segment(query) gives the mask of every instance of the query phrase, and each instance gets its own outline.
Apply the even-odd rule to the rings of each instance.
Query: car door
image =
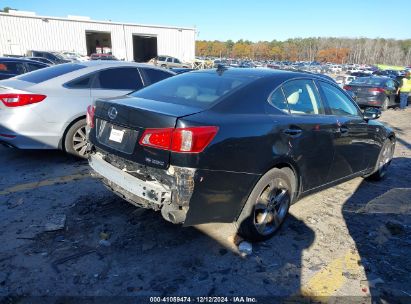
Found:
[[[389,100],[389,105],[395,105],[396,101],[397,94],[396,93],[397,88],[395,85],[395,81],[390,79],[389,81],[388,79],[385,85],[386,85],[386,90]]]
[[[310,79],[299,79],[287,82],[282,87],[277,89],[270,97],[270,103],[277,108],[289,114],[287,115],[273,115],[274,125],[278,126],[282,140],[279,142],[286,143],[289,153],[297,164],[301,175],[303,191],[307,191],[315,188],[327,183],[327,179],[334,155],[332,136],[334,119],[326,114],[324,106],[314,82]]]
[[[330,83],[322,81],[317,81],[321,93],[327,105],[329,115],[333,118],[334,122],[333,130],[334,158],[328,180],[333,181],[358,173],[367,168],[367,161],[365,157],[365,153],[369,142],[369,135],[368,124],[364,119],[360,110],[350,98],[338,87]]]
[[[91,96],[93,101],[99,98],[115,97],[124,95],[139,89],[143,87],[143,82],[140,73],[136,67],[117,67],[115,68],[110,68],[99,71],[94,78],[91,91]]]
[[[174,67],[173,60],[173,58],[169,57],[168,56],[166,62],[167,68],[171,68]]]

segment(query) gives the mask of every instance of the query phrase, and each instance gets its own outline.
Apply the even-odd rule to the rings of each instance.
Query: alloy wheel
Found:
[[[267,185],[258,198],[255,204],[254,211],[254,225],[257,231],[262,235],[269,235],[278,229],[287,214],[290,202],[290,196],[287,189],[281,180],[278,179],[271,182]]]
[[[379,168],[381,176],[385,175],[385,174],[390,163],[392,159],[394,151],[394,145],[390,142],[389,142],[385,145],[384,145],[379,162]]]
[[[72,141],[73,146],[73,150],[79,155],[83,157],[85,156],[86,151],[87,147],[86,134],[86,126],[81,126],[80,128],[76,130],[73,136],[73,143]]]

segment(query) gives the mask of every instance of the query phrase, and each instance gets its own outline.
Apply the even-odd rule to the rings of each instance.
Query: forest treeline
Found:
[[[312,61],[342,63],[375,64],[404,65],[411,65],[411,39],[403,40],[388,39],[350,38],[296,38],[283,41],[278,41],[274,40],[270,42],[266,41],[253,42],[246,40],[240,40],[236,42],[231,40],[225,41],[208,41],[202,40],[196,41],[196,56],[203,56],[233,58],[244,58],[256,60],[276,60],[299,61]]]

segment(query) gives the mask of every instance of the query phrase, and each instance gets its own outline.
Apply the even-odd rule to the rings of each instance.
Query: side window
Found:
[[[29,71],[34,71],[45,67],[44,65],[29,63],[27,65]]]
[[[387,87],[391,88],[395,88],[395,84],[394,81],[390,80],[388,80],[386,84]]]
[[[148,69],[144,68],[140,70],[145,74],[146,77],[144,78],[149,81],[152,84],[164,79],[165,79],[173,75],[167,72],[155,69]]]
[[[182,63],[178,60],[180,59],[174,58],[174,63],[179,63],[177,64]]]
[[[167,62],[172,62],[173,59],[169,57],[167,58]]]
[[[322,90],[323,91],[332,115],[347,116],[360,116],[359,112],[357,108],[353,103],[341,90],[330,84],[320,81],[320,85]]]
[[[317,89],[312,80],[303,80],[296,80],[288,82],[283,85],[283,91],[288,104],[289,109],[291,114],[325,114],[324,108],[321,102]]]
[[[143,87],[143,84],[139,73],[137,69],[138,68],[129,67],[125,68],[116,68],[104,70],[99,72],[93,84],[93,88],[109,89],[114,90],[129,90],[131,91],[139,89]]]
[[[275,107],[287,113],[289,113],[289,111],[287,103],[282,90],[281,88],[276,89],[271,95],[269,99],[269,102]]]
[[[15,62],[0,62],[0,72],[3,73],[7,74],[16,75],[22,74],[24,73],[24,69],[23,64]]]
[[[158,61],[164,61],[167,59],[164,57],[160,56],[159,58],[158,56]]]
[[[93,77],[93,75],[88,75],[90,76],[78,78],[69,82],[65,84],[66,87],[72,89],[86,89],[90,88],[91,84],[91,81]]]

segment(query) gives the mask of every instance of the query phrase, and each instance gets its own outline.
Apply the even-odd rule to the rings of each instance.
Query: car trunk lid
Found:
[[[378,86],[366,85],[354,85],[350,84],[349,87],[351,87],[351,90],[350,90],[355,96],[360,97],[358,98],[365,97],[374,96],[379,93],[383,93],[383,88]]]
[[[90,140],[95,146],[107,152],[130,160],[138,163],[164,169],[169,166],[170,156],[170,151],[143,146],[138,143],[145,130],[150,129],[154,129],[175,128],[177,120],[182,117],[203,111],[199,108],[169,103],[161,102],[128,96],[124,96],[116,99],[101,99],[96,101],[95,118],[95,126],[92,132],[90,132]]]

